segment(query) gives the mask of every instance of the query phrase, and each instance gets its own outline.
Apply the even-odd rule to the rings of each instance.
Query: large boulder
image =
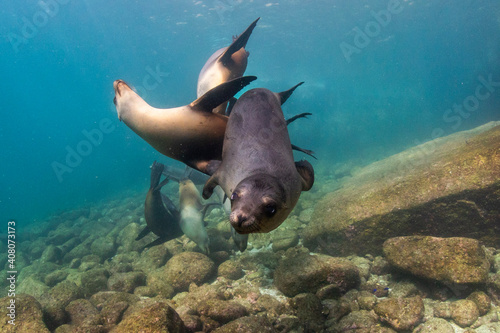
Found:
[[[428,142],[367,166],[354,173],[353,177],[345,181],[341,189],[327,194],[317,204],[308,226],[303,233],[304,245],[310,249],[333,255],[368,254],[376,255],[381,253],[383,242],[389,238],[416,234],[443,237],[468,237],[477,239],[489,246],[497,246],[500,241],[500,218],[498,212],[498,204],[500,197],[500,122],[492,122],[472,130],[457,133]]]
[[[486,282],[490,268],[490,264],[483,249],[478,241],[474,239],[453,237],[454,238],[441,238],[426,236],[409,236],[392,238],[386,241],[383,246],[383,250],[389,263],[401,269],[409,272],[417,276],[444,282],[461,284],[464,283],[482,283]]]
[[[184,333],[186,330],[183,322],[175,310],[165,303],[161,302],[157,302],[152,305],[139,309],[125,317],[111,332],[136,332],[153,333],[157,332],[174,333]]]
[[[359,272],[355,265],[345,259],[332,257],[320,254],[316,255],[311,255],[307,252],[290,249],[280,261],[274,273],[274,283],[279,290],[288,297],[292,297],[300,293],[315,293],[322,288],[329,286],[334,289],[334,293],[339,295],[343,294],[349,290],[358,286],[360,282]]]
[[[43,316],[41,306],[33,296],[22,294],[16,294],[16,297],[5,297],[0,299],[0,332],[25,332],[50,333],[43,321]]]
[[[163,268],[165,275],[165,280],[176,290],[185,292],[191,283],[200,284],[208,281],[208,280],[215,272],[215,265],[213,261],[204,254],[193,252],[183,252],[172,257]]]

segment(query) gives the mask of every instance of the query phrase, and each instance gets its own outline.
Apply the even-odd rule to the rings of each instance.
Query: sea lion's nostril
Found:
[[[238,215],[237,219],[238,223],[238,227],[241,227],[244,222],[247,221],[247,217],[243,215]]]

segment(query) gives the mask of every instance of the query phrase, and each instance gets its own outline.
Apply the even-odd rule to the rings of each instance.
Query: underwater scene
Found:
[[[0,9],[0,104],[2,149],[0,207],[0,332],[231,332],[474,333],[500,332],[500,2],[496,0],[349,0],[192,0],[99,2],[94,0],[25,0],[3,3]]]

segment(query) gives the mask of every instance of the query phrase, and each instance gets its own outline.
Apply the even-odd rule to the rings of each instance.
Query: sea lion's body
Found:
[[[166,184],[167,180],[160,183],[160,179],[164,168],[163,164],[159,163],[155,161],[151,168],[151,180],[150,187],[147,194],[145,202],[145,218],[147,226],[145,227],[137,237],[136,240],[140,240],[150,232],[152,232],[159,237],[158,239],[146,246],[147,247],[160,244],[169,240],[182,236],[182,231],[179,225],[179,217],[175,208],[169,207],[170,209],[166,208],[162,199],[161,188]]]
[[[295,163],[293,159],[292,148],[287,129],[287,125],[281,107],[283,96],[262,88],[246,91],[238,100],[234,106],[226,128],[222,157],[222,163],[212,162],[208,168],[210,173],[215,172],[206,184],[203,191],[203,198],[209,198],[215,186],[220,185],[226,194],[231,199],[232,209],[230,216],[230,222],[238,233],[243,234],[258,232],[268,232],[279,226],[287,217],[298,201],[301,191],[310,189],[314,180],[314,173],[310,164],[305,161]]]
[[[180,227],[185,235],[196,243],[205,253],[209,253],[209,238],[205,226],[204,219],[204,206],[201,202],[201,196],[198,190],[192,181],[188,179],[186,179],[179,182],[179,196],[180,222],[179,220]]]
[[[218,50],[210,56],[204,65],[199,75],[197,87],[197,96],[200,97],[211,89],[227,81],[243,76],[247,66],[247,62],[249,54],[245,49],[246,44],[256,24],[259,19],[257,19],[241,34],[238,37],[233,39],[233,43],[229,46]],[[212,112],[224,115],[226,110],[227,101],[214,109]]]
[[[256,77],[243,77],[222,84],[212,89],[189,105],[168,109],[160,109],[152,107],[133,91],[124,81],[118,80],[114,82],[115,96],[115,103],[119,118],[137,134],[162,154],[182,162],[191,167],[203,172],[208,161],[221,158],[223,139],[228,117],[211,112],[215,107],[226,101],[248,84]]]

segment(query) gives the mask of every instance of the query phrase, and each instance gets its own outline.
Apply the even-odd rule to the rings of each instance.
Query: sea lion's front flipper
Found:
[[[237,93],[251,82],[258,78],[254,76],[245,76],[238,78],[234,79],[221,84],[213,88],[197,99],[189,105],[192,109],[201,111],[212,112],[212,110],[221,104],[227,101]]]
[[[301,82],[299,83],[288,90],[278,93],[279,96],[281,101],[281,105],[283,105],[286,101],[292,94],[296,88],[303,84],[305,82]]]
[[[302,113],[297,115],[296,115],[286,120],[286,122],[287,126],[294,121],[300,118],[308,118],[306,117],[312,115],[312,113]]]
[[[243,47],[245,47],[251,34],[257,23],[260,18],[260,17],[250,24],[250,25],[245,31],[236,38],[233,41],[233,42],[220,57],[220,61],[225,65],[230,61],[232,55]]]
[[[318,159],[313,155],[314,153],[314,152],[310,150],[303,149],[293,144],[291,146],[293,150],[299,151],[304,153],[314,158],[314,159]]]
[[[151,167],[150,187],[150,189],[156,190],[157,187],[160,181],[160,179],[164,169],[164,165],[155,161],[154,161]]]
[[[215,187],[219,185],[217,179],[216,175],[212,175],[204,186],[203,189],[202,195],[205,200],[210,198],[213,193]]]
[[[295,162],[296,168],[298,172],[302,179],[302,191],[307,191],[311,189],[314,183],[314,171],[312,166],[309,162],[305,160],[302,160],[298,162]]]
[[[137,241],[143,238],[148,234],[149,234],[150,230],[148,226],[146,226],[139,234],[136,238],[135,240]]]

